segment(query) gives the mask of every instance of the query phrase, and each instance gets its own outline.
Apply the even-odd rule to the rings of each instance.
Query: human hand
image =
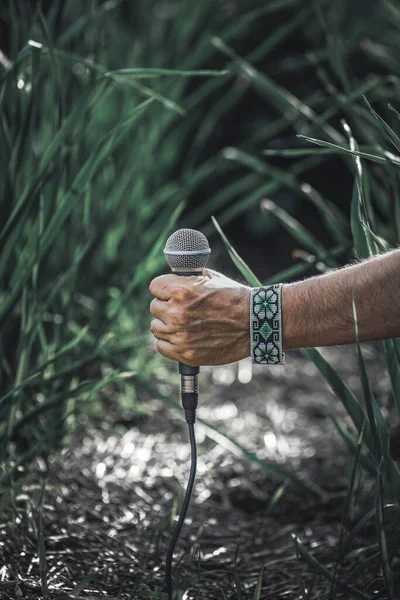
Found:
[[[149,288],[154,297],[150,306],[150,311],[153,316],[150,329],[157,339],[156,346],[159,353],[166,357],[190,366],[215,365],[227,364],[244,358],[250,355],[249,318],[250,287],[241,284],[215,271],[204,269],[202,276],[180,276],[172,274],[159,276],[152,281]]]

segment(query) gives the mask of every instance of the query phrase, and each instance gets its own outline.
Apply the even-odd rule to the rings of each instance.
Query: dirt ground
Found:
[[[258,578],[262,570],[262,599],[386,598],[373,519],[364,527],[337,568],[336,579],[342,586],[333,585],[301,558],[296,539],[333,575],[336,567],[341,531],[341,514],[353,461],[331,418],[330,412],[349,422],[343,407],[314,367],[299,351],[288,352],[286,367],[252,367],[248,363],[202,370],[199,417],[219,430],[197,423],[198,469],[191,505],[174,557],[173,576],[178,588],[186,589],[185,600],[252,599]],[[173,527],[172,522],[180,508],[190,467],[190,449],[183,414],[155,398],[143,397],[152,413],[123,422],[114,412],[111,401],[103,422],[79,431],[65,451],[51,460],[42,514],[49,600],[65,600],[75,598],[109,599],[161,598],[164,588],[164,560]],[[7,600],[44,598],[38,554],[39,515],[36,506],[44,465],[39,462],[27,488],[15,501],[16,520],[0,523],[0,597]],[[354,346],[322,350],[357,395],[362,397]],[[369,376],[373,390],[384,403],[391,387],[382,364],[376,359],[377,346],[367,346]],[[351,526],[373,505],[375,482],[365,474],[358,482],[359,500],[351,510]],[[397,511],[389,514],[388,538],[393,570],[400,591],[400,528]],[[243,453],[238,443],[263,462],[259,464]],[[162,387],[164,392],[176,392],[167,382]],[[293,473],[299,482],[290,480]]]

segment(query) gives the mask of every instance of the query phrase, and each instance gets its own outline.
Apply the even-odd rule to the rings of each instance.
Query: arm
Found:
[[[352,308],[352,295],[355,301],[360,341],[370,341],[400,336],[400,250],[396,250],[383,255],[377,256],[359,263],[296,283],[284,285],[282,293],[283,341],[285,348],[292,348],[316,346],[327,346],[354,342],[355,338]]]
[[[324,346],[354,342],[355,338],[352,310],[352,297],[354,293],[360,340],[366,341],[400,336],[400,249],[335,271],[298,282],[284,285],[282,291],[283,345],[285,349],[312,346]],[[224,364],[242,359],[250,355],[249,326],[249,308],[250,288],[235,282],[215,272],[206,271],[204,277],[179,277],[175,275],[165,275],[152,280],[149,291],[155,296],[150,309],[154,318],[150,328],[157,339],[157,350],[164,356],[193,366]]]

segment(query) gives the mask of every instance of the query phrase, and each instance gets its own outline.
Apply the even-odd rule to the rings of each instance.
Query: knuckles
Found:
[[[157,295],[157,292],[160,287],[161,282],[161,278],[164,276],[160,276],[155,278],[150,282],[149,286],[149,290],[152,295],[155,296]]]
[[[185,302],[189,300],[193,296],[193,292],[191,288],[185,287],[187,286],[180,284],[178,284],[171,287],[171,296],[179,302]]]
[[[155,297],[151,302],[150,305],[150,312],[153,316],[154,315],[156,307],[156,303],[157,301]]]
[[[171,307],[166,313],[173,324],[177,326],[183,327],[187,322],[188,321],[186,311],[184,307],[180,306],[178,307]]]
[[[191,349],[187,349],[182,352],[182,358],[186,361],[188,362],[189,366],[195,366],[194,364],[196,361],[197,356],[196,355],[196,350],[189,348]],[[193,363],[193,365],[191,364],[189,363]]]
[[[175,336],[178,342],[183,344],[189,341],[190,337],[189,332],[186,330],[178,330],[175,334]]]

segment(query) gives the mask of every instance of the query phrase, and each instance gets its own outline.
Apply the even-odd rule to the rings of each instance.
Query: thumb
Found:
[[[205,268],[203,270],[203,276],[204,276],[210,279],[214,279],[218,278],[220,279],[224,277],[226,277],[225,276],[218,272],[211,269]]]

